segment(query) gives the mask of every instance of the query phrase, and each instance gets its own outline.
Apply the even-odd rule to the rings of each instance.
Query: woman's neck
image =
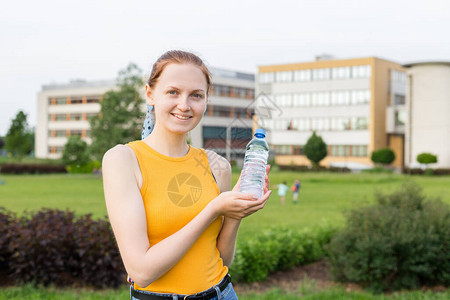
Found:
[[[163,133],[158,130],[154,130],[148,137],[143,140],[147,144],[156,151],[166,156],[173,157],[181,157],[187,154],[189,147],[187,143],[185,134],[177,135],[179,134],[171,134]]]

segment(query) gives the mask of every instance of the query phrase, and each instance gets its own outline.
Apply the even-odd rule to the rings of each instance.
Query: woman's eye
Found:
[[[192,97],[200,99],[204,97],[202,96],[204,95],[196,93],[192,95],[194,96]]]
[[[169,91],[168,93],[172,95],[176,95],[177,93],[177,91],[173,90]]]

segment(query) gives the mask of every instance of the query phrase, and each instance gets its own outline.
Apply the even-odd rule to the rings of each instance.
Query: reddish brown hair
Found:
[[[206,94],[208,95],[209,91],[211,87],[211,76],[210,72],[202,60],[196,55],[192,53],[184,51],[178,50],[172,50],[168,51],[159,57],[157,61],[153,65],[151,74],[147,82],[148,85],[152,88],[157,84],[158,79],[164,70],[166,66],[172,63],[177,64],[191,64],[198,67],[202,71],[205,76],[207,83],[207,87]]]

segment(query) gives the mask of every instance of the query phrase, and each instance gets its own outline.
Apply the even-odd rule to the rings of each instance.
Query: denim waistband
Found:
[[[220,293],[224,291],[231,283],[231,278],[228,273],[218,284],[204,291],[194,294],[189,295],[166,293],[158,293],[142,290],[137,290],[133,288],[133,285],[130,286],[130,291],[131,299],[148,300],[172,300],[176,299],[197,300],[204,300],[211,299],[215,297],[219,297]]]

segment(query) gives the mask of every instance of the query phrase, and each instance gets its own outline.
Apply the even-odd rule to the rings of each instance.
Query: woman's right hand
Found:
[[[239,220],[248,216],[263,208],[265,205],[272,191],[268,191],[259,199],[252,194],[235,191],[228,191],[222,193],[218,196],[210,203],[213,207],[215,213],[217,217],[223,215],[223,216]]]

